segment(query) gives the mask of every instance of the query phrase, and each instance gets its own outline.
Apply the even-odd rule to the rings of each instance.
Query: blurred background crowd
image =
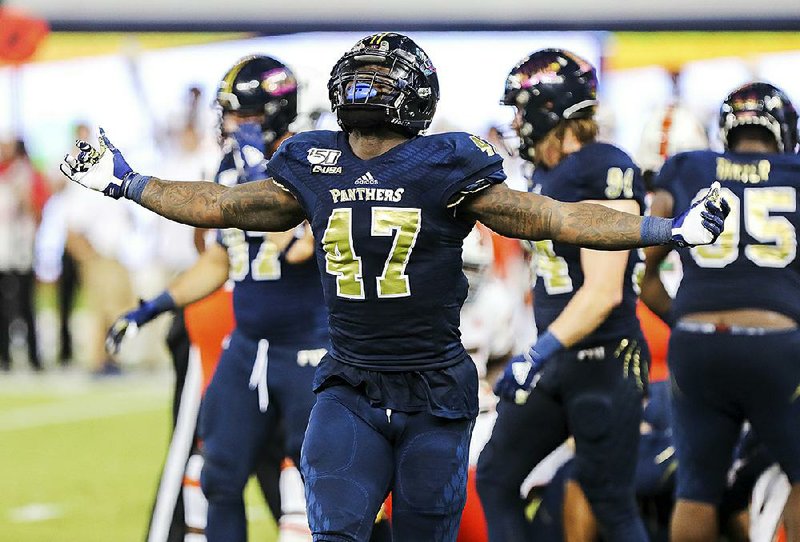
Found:
[[[718,106],[733,88],[754,78],[770,81],[800,103],[800,8],[795,0],[775,0],[756,9],[741,0],[633,0],[623,3],[590,0],[532,1],[522,5],[518,0],[366,3],[359,0],[322,3],[311,0],[269,5],[241,0],[141,0],[131,6],[109,0],[0,0],[0,443],[0,479],[10,487],[0,498],[0,540],[71,540],[140,539],[165,445],[171,363],[166,341],[172,316],[166,313],[126,340],[120,354],[112,359],[103,347],[106,332],[117,317],[156,295],[196,261],[209,234],[164,219],[127,200],[114,201],[70,183],[57,169],[78,138],[93,141],[101,125],[137,171],[177,180],[212,179],[221,160],[220,113],[214,102],[220,78],[241,56],[264,53],[286,63],[298,79],[298,118],[290,130],[338,129],[330,111],[326,85],[332,64],[361,37],[378,30],[401,30],[423,46],[437,67],[442,97],[430,132],[467,131],[488,139],[503,153],[511,187],[527,190],[525,163],[513,154],[512,111],[500,105],[505,77],[516,61],[538,48],[557,47],[573,51],[598,67],[600,139],[615,144],[631,155],[646,174],[657,171],[667,156],[686,150],[723,147],[717,135]],[[462,316],[462,338],[481,369],[527,347],[534,330],[529,259],[522,245],[478,228],[464,243],[464,268],[472,288]],[[661,268],[672,294],[681,276],[672,258]],[[50,531],[28,528],[64,516]],[[142,377],[134,387],[116,375]],[[77,391],[61,389],[62,381],[78,382]],[[112,393],[98,396],[94,384]]]
[[[6,46],[0,69],[0,296],[0,367],[4,371],[44,370],[72,365],[102,375],[120,372],[102,348],[105,331],[116,316],[163,289],[170,279],[192,264],[202,246],[191,228],[174,224],[124,200],[109,204],[98,196],[74,190],[56,168],[76,138],[92,140],[101,124],[140,171],[153,172],[166,178],[190,180],[212,178],[219,160],[219,115],[212,104],[218,80],[234,60],[249,53],[267,53],[289,64],[300,79],[298,131],[314,127],[336,128],[327,104],[327,69],[362,32],[302,32],[268,36],[239,32],[98,32],[51,31],[31,14],[5,8],[5,22],[33,41],[17,58]],[[715,125],[718,104],[730,89],[751,79],[766,79],[786,90],[790,97],[800,96],[800,81],[795,68],[800,60],[800,34],[789,32],[467,31],[420,31],[413,36],[425,45],[438,68],[443,95],[431,132],[461,130],[485,136],[502,149],[516,146],[507,140],[511,113],[498,104],[504,77],[516,59],[537,48],[555,46],[572,50],[601,67],[600,114],[602,138],[623,148],[646,170],[655,170],[668,153],[707,146],[720,148]],[[169,326],[168,318],[145,329],[123,352],[122,364],[156,367],[167,363],[163,338]],[[522,252],[496,239],[493,275],[514,287],[497,289],[524,303],[525,280],[507,270],[524,268]],[[509,155],[506,166],[513,186],[525,189],[521,163]],[[531,325],[526,310],[515,310],[521,317],[517,329]]]

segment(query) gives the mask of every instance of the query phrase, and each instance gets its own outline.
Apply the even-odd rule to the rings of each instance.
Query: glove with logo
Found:
[[[647,245],[655,245],[671,243],[679,247],[689,247],[714,243],[724,229],[724,222],[730,211],[729,205],[725,199],[720,196],[720,182],[714,182],[705,196],[691,205],[689,209],[672,219],[648,216],[643,219],[641,226],[641,239]]]
[[[151,178],[134,172],[120,152],[108,139],[102,127],[99,133],[99,151],[85,141],[79,140],[75,143],[80,152],[76,156],[66,155],[60,166],[61,172],[71,180],[93,190],[101,192],[105,195],[117,199],[124,197],[138,202],[146,184]]]
[[[673,219],[672,230],[672,242],[679,247],[694,246],[714,243],[722,232],[724,228],[724,222],[730,211],[730,207],[726,200],[720,195],[720,183],[715,181],[703,198],[692,204],[688,210]]]
[[[553,334],[548,331],[543,334],[536,343],[525,353],[512,357],[509,361],[502,375],[495,385],[494,390],[495,394],[501,398],[522,405],[527,401],[529,395],[539,378],[540,372],[546,361],[564,347]]]

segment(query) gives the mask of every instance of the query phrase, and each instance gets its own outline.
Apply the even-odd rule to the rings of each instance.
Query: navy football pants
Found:
[[[436,417],[426,412],[411,413],[393,412],[370,405],[366,397],[350,386],[342,384],[328,387],[319,392],[310,419],[302,452],[302,471],[305,480],[308,516],[315,542],[330,541],[367,541],[379,509],[388,493],[392,491],[392,530],[394,542],[455,542],[466,495],[469,444],[474,420],[449,420]]]
[[[706,334],[687,331],[677,328],[671,334],[668,360],[672,377],[672,403],[675,420],[674,435],[679,467],[677,473],[677,497],[717,505],[722,499],[734,448],[740,437],[743,422],[749,419],[756,437],[780,465],[792,483],[800,482],[800,355],[800,330],[773,332],[762,335]]]
[[[277,438],[279,421],[282,421],[285,436],[285,453],[298,464],[303,437],[309,414],[315,399],[311,386],[315,369],[311,366],[299,366],[297,362],[298,348],[270,345],[259,352],[259,342],[235,330],[228,346],[224,351],[201,405],[199,434],[202,440],[202,450],[204,465],[201,476],[201,485],[209,504],[206,537],[209,542],[242,542],[246,540],[246,519],[243,498],[243,491],[250,475],[254,472],[268,440]],[[257,356],[261,358],[267,376],[255,379],[266,384],[266,390],[250,389]],[[264,390],[269,401],[264,412]]]
[[[490,439],[480,455],[477,471],[477,487],[487,520],[490,541],[495,542],[525,541],[529,528],[524,513],[525,502],[520,496],[520,486],[532,469],[572,433],[576,442],[573,477],[579,482],[591,505],[603,538],[617,542],[642,542],[648,539],[635,501],[634,477],[637,461],[643,390],[646,381],[648,352],[640,340],[627,340],[604,346],[602,357],[586,358],[575,351],[566,351],[549,360],[536,387],[523,406],[501,400],[498,406],[498,417]]]

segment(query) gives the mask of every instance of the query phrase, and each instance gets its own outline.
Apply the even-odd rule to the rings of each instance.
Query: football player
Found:
[[[719,181],[732,210],[726,222],[726,233],[716,244],[681,253],[684,275],[673,303],[653,270],[645,276],[656,284],[643,290],[643,298],[657,314],[670,315],[677,322],[670,337],[668,360],[671,377],[675,443],[679,467],[677,474],[677,503],[672,517],[671,536],[675,542],[716,540],[718,532],[718,510],[734,448],[744,420],[749,420],[758,439],[781,466],[793,486],[784,511],[788,540],[800,541],[800,399],[800,362],[796,359],[800,341],[798,302],[800,298],[800,265],[797,259],[797,190],[800,183],[800,160],[796,154],[798,142],[797,113],[785,93],[769,83],[753,82],[734,90],[721,105],[719,125],[726,152],[699,151],[679,154],[666,162],[657,178],[652,213],[662,217],[702,195],[701,179],[713,178]],[[669,249],[650,249],[647,256],[647,269],[656,270]]]
[[[247,538],[243,491],[250,474],[254,472],[268,441],[276,439],[279,422],[285,435],[285,454],[298,465],[306,424],[315,399],[311,386],[314,371],[328,344],[327,319],[317,267],[313,260],[314,243],[308,224],[301,224],[283,233],[264,233],[233,228],[221,229],[218,241],[206,250],[194,266],[176,279],[165,292],[122,317],[108,334],[111,348],[115,350],[130,325],[141,326],[162,312],[187,305],[216,291],[229,279],[234,280],[233,311],[236,325],[207,389],[201,407],[199,426],[203,460],[201,485],[208,502],[206,534],[208,541],[242,541]],[[265,177],[266,162],[290,134],[289,126],[297,114],[297,80],[286,65],[268,56],[248,56],[238,61],[223,77],[216,97],[222,111],[223,133],[227,134],[223,156],[216,179],[219,187],[237,186]]]
[[[528,363],[524,356],[513,357],[495,389],[501,398],[496,425],[478,463],[478,490],[485,510],[491,541],[525,540],[524,502],[520,497],[519,487],[532,468],[573,434],[577,446],[573,478],[566,489],[567,509],[585,493],[605,539],[617,541],[647,540],[634,499],[634,475],[636,463],[628,451],[638,448],[641,401],[646,385],[648,354],[635,311],[634,271],[639,259],[636,251],[603,252],[572,246],[561,241],[546,239],[534,243],[537,280],[534,290],[534,312],[539,334],[532,361],[537,366],[548,360],[531,395],[520,393],[516,373]],[[527,56],[513,68],[507,78],[503,103],[516,108],[515,127],[520,137],[520,156],[534,163],[533,191],[561,201],[587,202],[638,215],[644,211],[644,188],[639,172],[629,156],[613,145],[595,142],[599,128],[595,119],[597,80],[594,67],[580,57],[560,49],[545,49]],[[568,540],[578,540],[585,521],[564,522]]]
[[[366,540],[384,497],[393,491],[393,533],[397,540],[453,541],[464,502],[471,427],[478,410],[476,369],[459,340],[459,312],[468,288],[461,267],[461,243],[477,219],[502,235],[531,239],[552,239],[594,248],[618,250],[653,244],[696,244],[712,242],[720,232],[724,214],[713,193],[675,219],[646,218],[586,203],[562,203],[545,196],[512,191],[503,184],[502,159],[487,141],[461,132],[419,137],[432,120],[439,97],[438,79],[431,58],[408,36],[385,32],[362,38],[335,63],[328,86],[332,107],[344,131],[309,131],[285,140],[267,165],[267,179],[226,188],[214,183],[166,181],[134,172],[103,132],[99,150],[82,141],[78,157],[67,156],[60,169],[76,182],[114,197],[127,197],[164,216],[194,225],[283,232],[309,218],[316,242],[316,255],[329,314],[331,347],[317,370],[313,386],[318,396],[308,424],[301,467],[306,487],[308,516],[315,541]],[[520,371],[519,388],[527,390],[532,382]],[[558,340],[551,336],[550,348],[561,348]],[[533,377],[534,361],[529,362],[527,374]]]

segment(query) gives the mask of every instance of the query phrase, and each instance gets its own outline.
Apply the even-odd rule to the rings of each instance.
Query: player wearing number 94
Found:
[[[800,157],[796,154],[798,143],[798,115],[785,93],[768,83],[753,82],[734,90],[721,105],[719,125],[726,152],[698,151],[676,155],[665,163],[657,179],[652,213],[664,216],[696,199],[703,191],[699,179],[715,179],[722,183],[722,193],[731,206],[724,233],[715,244],[680,253],[684,275],[675,299],[671,301],[658,277],[657,267],[670,250],[661,247],[649,249],[642,298],[653,310],[676,323],[670,340],[668,361],[673,382],[674,437],[678,461],[677,500],[671,525],[673,541],[717,540],[716,510],[725,487],[732,451],[738,439],[742,422],[749,419],[755,433],[787,475],[793,487],[784,511],[788,540],[800,541],[800,330],[800,264],[797,259],[797,228],[800,222],[797,206],[797,192],[800,187]]]
[[[564,532],[567,540],[583,540],[596,522],[603,539],[619,542],[640,542],[648,539],[634,499],[635,458],[629,452],[638,448],[642,398],[646,391],[649,356],[636,314],[638,270],[643,266],[637,251],[599,251],[577,247],[556,238],[534,242],[534,261],[537,277],[534,289],[534,309],[539,338],[529,353],[512,358],[494,389],[501,399],[497,407],[498,418],[477,465],[477,485],[492,542],[517,542],[537,538],[538,533],[528,533],[524,499],[520,498],[520,486],[534,467],[572,435],[576,445],[574,473],[566,488]],[[503,104],[516,108],[514,127],[519,136],[521,157],[535,164],[531,182],[533,191],[563,201],[588,202],[639,215],[644,209],[644,186],[637,167],[628,155],[613,145],[596,142],[597,77],[593,66],[575,54],[559,49],[544,49],[527,56],[512,69],[506,80]],[[593,514],[576,515],[575,510],[585,510],[584,494]]]
[[[675,219],[648,219],[596,205],[558,202],[543,196],[512,191],[503,184],[502,158],[482,139],[459,132],[420,137],[431,121],[439,98],[438,78],[431,60],[409,37],[383,32],[362,39],[335,64],[328,87],[332,105],[344,132],[312,131],[285,140],[268,165],[268,179],[234,187],[167,181],[135,173],[103,135],[99,152],[84,142],[78,157],[67,157],[61,169],[74,181],[114,197],[128,197],[164,216],[194,225],[262,231],[287,230],[307,218],[312,225],[327,307],[332,347],[318,368],[314,384],[317,397],[304,442],[302,463],[310,524],[316,541],[367,540],[377,511],[389,491],[393,491],[393,533],[396,540],[454,541],[465,497],[470,431],[477,412],[477,374],[459,338],[459,313],[468,285],[461,269],[461,243],[477,219],[501,234],[528,239],[550,239],[601,249],[617,250],[655,244],[696,244],[713,242],[721,230],[724,211],[709,198]]]

